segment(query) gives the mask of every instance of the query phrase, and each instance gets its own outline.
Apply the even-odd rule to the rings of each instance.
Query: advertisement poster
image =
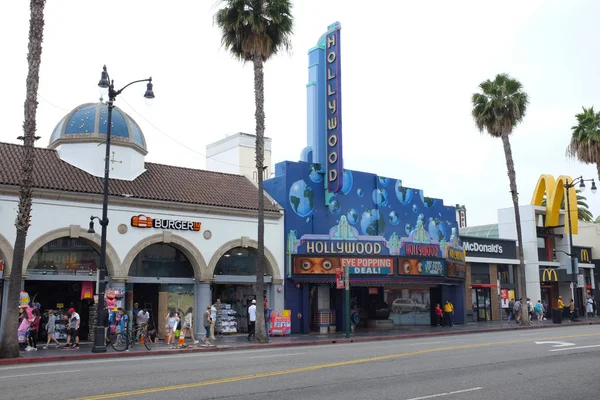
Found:
[[[272,314],[269,326],[269,336],[286,336],[291,334],[291,310],[283,310],[283,312],[276,314],[274,313]]]
[[[317,274],[321,275],[330,274],[336,274],[336,269],[341,267],[349,269],[351,275],[389,275],[394,273],[393,258],[349,258],[327,257],[294,257],[294,264],[293,273],[304,275]]]
[[[398,274],[402,275],[435,276],[444,276],[445,272],[445,265],[444,261],[440,260],[428,260],[406,259],[400,259],[398,265]]]
[[[88,300],[93,298],[94,290],[94,283],[92,282],[86,281],[88,282],[82,282],[81,295],[81,300]]]
[[[344,289],[345,285],[344,278],[344,272],[343,268],[339,267],[337,267],[336,270],[336,289]]]
[[[508,289],[502,289],[500,290],[501,306],[503,308],[508,308],[509,300],[508,295],[509,297]]]

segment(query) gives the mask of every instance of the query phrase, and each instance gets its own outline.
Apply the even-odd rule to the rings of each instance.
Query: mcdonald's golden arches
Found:
[[[565,188],[564,186],[567,181],[572,182],[571,176],[561,175],[555,180],[552,175],[544,174],[540,176],[535,188],[532,199],[532,205],[541,206],[545,195],[546,197],[546,210],[545,227],[554,227],[558,225],[562,201],[565,200],[565,206],[567,202],[565,198]],[[577,202],[575,190],[569,190],[570,216],[572,231],[573,235],[578,233],[578,223]],[[565,232],[568,233],[568,224],[565,220]]]
[[[542,277],[542,281],[545,282],[554,282],[558,281],[558,278],[556,270],[551,268],[548,268],[543,271]]]
[[[589,253],[587,249],[581,249],[580,252],[580,262],[590,262],[590,260]]]

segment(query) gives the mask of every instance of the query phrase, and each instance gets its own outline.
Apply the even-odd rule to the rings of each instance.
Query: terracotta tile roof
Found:
[[[257,210],[257,188],[244,176],[151,163],[145,163],[146,171],[133,181],[111,179],[109,189],[111,195],[120,196],[128,193],[134,198],[204,205],[238,209]],[[103,194],[103,179],[89,174],[61,160],[54,149],[35,148],[34,188],[93,194]],[[0,185],[19,185],[21,145],[0,142]],[[273,205],[269,199],[265,197],[265,211],[279,211],[278,207]]]

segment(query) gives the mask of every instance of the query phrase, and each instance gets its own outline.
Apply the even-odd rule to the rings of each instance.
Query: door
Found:
[[[557,303],[557,299],[555,299],[554,292],[554,287],[551,285],[541,285],[541,299],[547,306],[546,314],[545,316],[548,320],[551,316],[551,311],[552,307],[556,307]]]
[[[474,315],[478,321],[491,321],[491,294],[489,288],[473,288],[472,291],[472,302]]]

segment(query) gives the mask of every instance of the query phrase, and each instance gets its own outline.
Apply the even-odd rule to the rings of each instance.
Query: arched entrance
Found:
[[[126,288],[127,294],[127,310],[132,310],[136,314],[135,302],[138,304],[138,309],[145,309],[151,314],[151,325],[157,328],[161,337],[164,336],[164,319],[167,313],[172,310],[178,312],[183,316],[189,307],[194,307],[195,289],[195,273],[192,261],[180,247],[171,243],[160,242],[149,245],[142,249],[134,258],[129,269]]]
[[[69,237],[60,237],[45,243],[32,254],[26,270],[27,276],[24,284],[24,288],[32,302],[39,303],[42,311],[42,324],[45,324],[49,310],[55,310],[57,319],[57,339],[66,339],[66,328],[67,313],[70,308],[74,308],[81,318],[79,333],[80,338],[87,338],[90,331],[90,310],[94,304],[95,285],[97,277],[97,271],[100,264],[100,257],[98,249],[88,239]]]
[[[6,303],[5,294],[7,295],[8,291],[7,282],[4,278],[8,278],[9,274],[9,268],[12,263],[12,256],[13,254],[12,247],[3,235],[0,234],[0,321],[4,322],[3,321],[3,315],[5,312],[4,308]],[[2,323],[0,323],[0,329],[2,329]]]
[[[221,251],[220,256],[214,265],[213,303],[221,304],[221,308],[218,312],[216,327],[217,332],[225,333],[238,332],[247,332],[248,321],[247,316],[248,307],[256,295],[256,267],[257,251],[254,247],[239,245]],[[273,269],[267,260],[264,279],[265,283],[265,300],[270,298]]]

